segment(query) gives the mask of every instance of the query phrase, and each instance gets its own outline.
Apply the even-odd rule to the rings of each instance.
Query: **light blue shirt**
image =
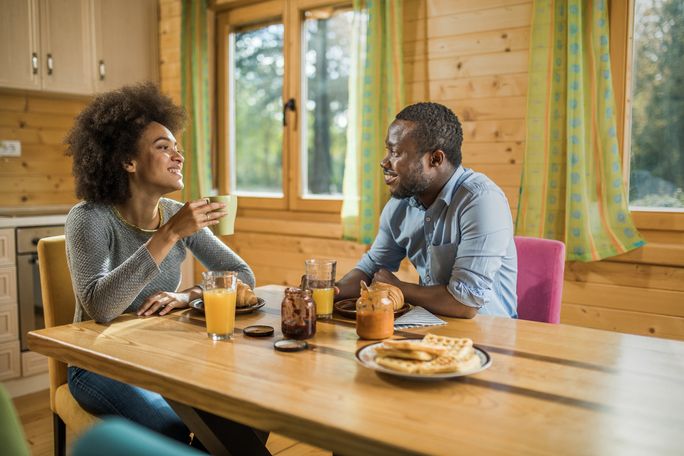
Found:
[[[517,255],[513,238],[514,232],[510,209],[505,195],[497,185],[483,174],[459,167],[445,185],[431,206],[427,209],[415,198],[400,199],[392,198],[383,208],[378,234],[370,249],[355,267],[371,276],[381,268],[396,272],[404,257],[408,257],[420,276],[420,285],[447,285],[447,290],[461,303],[478,309],[479,314],[517,317],[516,281],[517,277]]]

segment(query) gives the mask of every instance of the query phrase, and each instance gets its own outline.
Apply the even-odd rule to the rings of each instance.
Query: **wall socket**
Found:
[[[0,140],[0,156],[4,156],[17,157],[21,156],[21,142],[17,140]]]

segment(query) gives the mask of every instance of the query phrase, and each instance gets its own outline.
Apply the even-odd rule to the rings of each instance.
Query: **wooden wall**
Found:
[[[463,123],[464,134],[463,153],[464,165],[486,174],[502,187],[515,214],[517,207],[525,133],[528,52],[532,1],[528,0],[405,0],[404,5],[404,61],[408,103],[428,100],[441,103],[452,109]]]
[[[452,108],[464,123],[464,164],[490,176],[504,189],[515,217],[524,149],[528,54],[532,0],[404,0],[404,51],[408,102],[428,100],[440,102]],[[637,223],[650,244],[634,252],[597,263],[567,263],[564,289],[562,321],[569,324],[661,337],[684,339],[684,216],[666,221],[646,216],[637,216]],[[339,240],[341,229],[338,217],[323,214],[287,213],[275,211],[240,210],[236,235],[226,240],[254,268],[259,284],[271,283],[296,284],[302,272],[304,259],[313,256],[332,256],[339,260],[339,273],[349,270],[365,250],[365,246]],[[174,96],[180,95],[179,54],[180,0],[161,0],[161,24],[162,88]],[[405,267],[400,274],[405,279],[415,278],[415,271]]]
[[[75,203],[73,178],[71,174],[71,159],[64,155],[65,148],[63,141],[76,115],[87,103],[88,98],[64,97],[34,93],[30,94],[0,90],[0,140],[21,140],[22,152],[21,157],[0,157],[0,208],[21,207],[67,206]]]

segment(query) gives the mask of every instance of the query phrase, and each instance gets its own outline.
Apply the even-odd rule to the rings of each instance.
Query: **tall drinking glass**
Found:
[[[309,259],[305,261],[305,268],[306,288],[312,290],[312,295],[316,308],[316,315],[317,319],[328,319],[332,317],[336,268],[336,261],[324,259]]]
[[[223,340],[230,339],[234,330],[236,307],[236,295],[237,273],[233,271],[209,271],[203,273],[203,298],[208,337],[214,340]]]

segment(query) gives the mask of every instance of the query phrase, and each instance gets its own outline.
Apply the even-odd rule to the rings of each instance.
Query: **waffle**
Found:
[[[389,348],[379,347],[375,349],[376,356],[418,360],[421,361],[429,361],[433,359],[438,356],[438,355],[418,350],[404,350]]]
[[[472,357],[459,361],[455,357],[448,354],[437,357],[430,361],[411,360],[385,356],[379,356],[374,360],[381,366],[400,372],[416,374],[432,374],[456,372],[465,372],[480,367],[480,359],[474,352]]]
[[[436,355],[441,355],[449,351],[449,347],[425,343],[424,340],[385,340],[383,343],[383,348],[398,350],[403,350],[420,351]]]
[[[481,364],[480,359],[474,351],[472,340],[465,338],[454,338],[427,334],[422,341],[396,340],[383,342],[383,347],[377,347],[375,361],[382,366],[396,371],[413,374],[433,374],[455,372],[464,372],[478,368]],[[427,356],[434,356],[429,360]],[[424,355],[415,355],[422,352]],[[426,349],[432,351],[427,353]]]

